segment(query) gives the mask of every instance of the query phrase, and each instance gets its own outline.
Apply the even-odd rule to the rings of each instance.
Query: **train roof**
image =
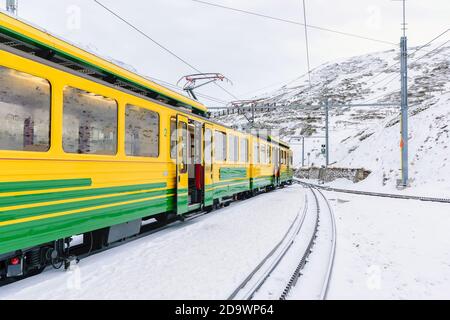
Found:
[[[12,17],[4,12],[0,12],[0,42],[13,47],[19,50],[34,54],[37,56],[53,62],[111,83],[113,85],[127,89],[150,98],[162,101],[172,106],[190,110],[192,112],[203,116],[207,114],[207,108],[202,104],[185,96],[158,84],[142,76],[132,72],[100,57],[92,53],[78,47],[22,20]]]
[[[278,144],[285,148],[290,149],[290,146],[288,144],[281,140],[275,138],[271,136],[268,136],[267,139],[268,141],[277,143]]]

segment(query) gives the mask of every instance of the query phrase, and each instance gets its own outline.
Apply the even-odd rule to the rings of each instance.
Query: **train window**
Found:
[[[187,173],[188,163],[188,157],[187,153],[188,145],[188,131],[187,124],[184,122],[179,122],[178,124],[178,128],[181,132],[181,139],[179,142],[181,146],[181,153],[179,159],[180,170],[179,170],[181,174]]]
[[[219,131],[215,131],[215,160],[220,161],[226,161],[227,157],[227,137],[225,133]]]
[[[255,142],[254,145],[253,156],[254,154],[253,159],[254,163],[256,164],[260,163],[260,146],[258,142]]]
[[[117,150],[117,102],[109,98],[82,90],[70,87],[65,87],[63,92],[64,96],[63,103],[63,148],[65,152],[83,154],[110,155],[116,154]]]
[[[125,150],[128,156],[153,157],[159,157],[159,113],[132,105],[127,105],[125,114],[126,120]]]
[[[239,140],[237,136],[232,135],[228,135],[229,157],[228,157],[231,162],[236,162],[238,161],[239,151],[238,149],[239,145]]]
[[[240,161],[243,162],[247,163],[248,161],[248,139],[244,138],[241,138],[240,141]]]
[[[233,162],[235,161],[235,148],[234,146],[235,140],[233,135],[229,134],[228,137],[228,155],[229,155],[228,159]]]
[[[172,159],[176,159],[177,149],[177,141],[176,120],[175,118],[171,118],[170,123],[170,158]]]
[[[266,146],[265,144],[261,144],[261,162],[262,164],[266,164],[267,163],[267,159]]]
[[[237,162],[239,161],[239,137],[237,136],[235,136],[233,137],[234,141],[234,160],[232,161]]]
[[[212,163],[212,133],[210,129],[206,129],[205,132],[205,155],[205,164],[207,165],[211,165]]]
[[[277,165],[278,163],[277,156],[278,152],[278,148],[277,147],[273,147],[272,152],[272,163]]]
[[[268,153],[267,155],[268,161],[268,163],[271,164],[272,162],[272,148],[269,144],[268,147],[268,151],[267,149]]]
[[[7,150],[44,152],[49,150],[50,144],[50,119],[51,97],[51,87],[49,82],[45,79],[4,67],[0,67],[0,149]]]

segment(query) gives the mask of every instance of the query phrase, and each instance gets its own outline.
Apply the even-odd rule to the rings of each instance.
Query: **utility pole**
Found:
[[[305,165],[305,138],[306,137],[302,136],[302,167],[306,166]]]
[[[309,49],[308,32],[307,24],[306,11],[306,7],[305,0],[302,1],[303,5],[303,12],[305,37],[306,52],[307,60],[308,76],[309,82],[309,86],[311,90],[312,85],[311,80],[310,61]]]
[[[407,62],[408,54],[407,44],[406,29],[406,17],[405,0],[403,0],[403,23],[402,25],[403,35],[400,42],[401,52],[401,139],[400,143],[401,153],[401,167],[402,177],[400,185],[402,187],[407,187],[409,179],[408,164],[408,95],[408,66]]]
[[[18,0],[6,0],[6,10],[12,14],[16,16],[17,16],[18,12]]]
[[[326,149],[325,147],[326,167],[330,166],[329,165],[329,102],[328,97],[325,101],[325,112],[326,130],[326,135],[325,139]]]

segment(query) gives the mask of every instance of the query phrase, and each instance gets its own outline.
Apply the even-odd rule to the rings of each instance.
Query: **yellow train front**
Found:
[[[242,198],[292,182],[292,153],[289,146],[268,136],[254,135],[237,131],[214,122],[206,117],[206,108],[197,102],[169,90],[4,14],[0,14],[0,276],[0,283],[37,273],[50,264],[56,267],[69,263],[78,255],[86,254],[140,234],[144,220],[154,219],[164,221],[202,210],[209,210],[224,205],[237,198]],[[74,235],[82,235],[80,243],[72,244]]]

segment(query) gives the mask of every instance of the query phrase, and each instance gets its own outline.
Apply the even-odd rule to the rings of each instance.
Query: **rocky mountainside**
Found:
[[[335,166],[357,167],[362,166],[374,172],[367,181],[378,186],[394,186],[399,175],[400,161],[400,152],[399,148],[400,132],[399,124],[400,118],[400,82],[398,49],[344,59],[325,64],[313,70],[311,88],[305,76],[295,82],[258,97],[263,99],[262,105],[270,104],[278,107],[272,111],[256,113],[254,126],[261,129],[278,130],[280,137],[294,145],[295,161],[299,167],[302,163],[302,145],[294,137],[305,136],[305,165],[324,165],[324,157],[321,152],[325,126],[324,109],[316,106],[327,97],[332,105],[353,104],[393,104],[393,106],[349,107],[333,107],[330,111],[330,160]],[[430,163],[445,163],[450,156],[447,147],[449,141],[448,132],[450,105],[450,45],[446,43],[424,48],[410,48],[409,67],[410,141],[410,161],[413,180],[412,184],[417,186],[432,183],[436,183],[443,179],[440,173],[441,166],[430,168]],[[232,126],[247,129],[251,127],[245,116],[235,114],[219,117],[218,120]]]

